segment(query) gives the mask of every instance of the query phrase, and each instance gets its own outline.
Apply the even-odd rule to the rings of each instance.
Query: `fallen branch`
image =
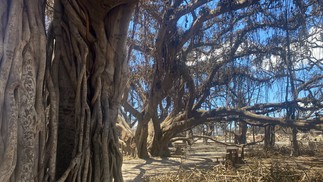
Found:
[[[205,138],[211,140],[216,143],[227,146],[232,146],[236,147],[243,148],[247,146],[254,145],[260,143],[264,141],[264,138],[258,141],[248,143],[244,144],[231,144],[230,142],[230,144],[223,142],[217,140],[213,137],[201,135],[195,135],[191,137],[176,137],[171,139],[170,142],[180,141],[179,140],[185,141],[189,144],[187,145],[192,145],[191,139],[192,140],[194,140],[194,138]]]
[[[262,140],[248,143],[244,144],[230,144],[223,142],[217,140],[213,137],[201,135],[196,135],[190,138],[192,138],[196,137],[197,138],[204,138],[212,140],[213,142],[227,146],[231,146],[240,147],[242,148],[243,146],[243,148],[247,146],[254,145],[260,143],[264,141],[264,137]]]

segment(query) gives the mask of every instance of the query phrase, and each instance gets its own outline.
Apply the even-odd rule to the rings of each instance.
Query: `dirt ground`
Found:
[[[179,169],[184,168],[184,169],[201,168],[205,169],[210,167],[214,165],[212,157],[199,157],[195,156],[184,159],[185,158],[176,158],[172,157],[168,158],[153,158],[145,160],[139,159],[133,159],[124,161],[122,169],[123,173],[124,181],[129,181],[140,182],[144,176],[149,176],[163,174],[172,172],[176,173]]]
[[[218,157],[223,155],[221,149],[217,146],[212,145],[202,146],[201,145],[186,151],[185,155],[175,157],[163,158],[152,158],[147,160],[139,159],[128,159],[124,160],[123,167],[122,166],[124,181],[132,181],[137,182],[141,181],[146,176],[152,176],[170,173],[177,173],[181,169],[210,169],[217,165],[223,165],[222,159]],[[284,155],[277,154],[272,154],[269,158],[249,157],[245,158],[245,164],[237,165],[238,168],[242,169],[252,165],[254,166],[256,165],[269,166],[275,162],[281,163],[285,165],[292,166],[301,170],[306,171],[312,169],[318,170],[323,172],[323,155],[315,156],[308,156],[292,157]]]
[[[189,169],[197,167],[200,168],[208,168],[214,164],[212,157],[190,157],[186,159],[182,158],[176,158],[172,157],[168,158],[153,158],[145,160],[141,159],[133,159],[124,161],[122,169],[123,173],[124,181],[131,181],[140,182],[144,176],[158,175],[167,173],[172,172],[176,173],[180,168]]]

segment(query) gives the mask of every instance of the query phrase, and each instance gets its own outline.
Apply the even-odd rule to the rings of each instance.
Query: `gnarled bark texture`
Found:
[[[49,28],[47,37],[49,42],[46,47],[45,20],[45,7],[46,1],[41,0],[17,1],[0,0],[0,148],[0,182],[17,181],[122,181],[121,171],[122,157],[118,149],[118,139],[116,135],[115,123],[127,73],[126,42],[128,26],[135,1],[110,1],[104,2],[55,0],[55,15],[54,22]]]
[[[50,131],[55,127],[55,123],[50,123],[46,122],[44,95],[45,62],[46,58],[46,41],[44,21],[44,0],[34,0],[26,1],[18,0],[14,1],[8,0],[0,0],[0,162],[0,182],[15,181],[44,181],[48,179],[53,179],[53,171],[55,171],[55,159],[49,157],[55,155],[56,147],[54,142],[49,142],[55,138],[55,133]]]
[[[128,26],[135,1],[92,1],[86,0],[76,1],[56,0],[53,25],[51,26],[53,33],[53,39],[49,40],[54,47],[54,57],[51,63],[51,73],[54,85],[60,95],[59,104],[58,148],[57,163],[57,181],[122,181],[121,167],[122,163],[122,156],[118,148],[118,140],[116,126],[117,115],[127,76],[127,58],[126,42]]]

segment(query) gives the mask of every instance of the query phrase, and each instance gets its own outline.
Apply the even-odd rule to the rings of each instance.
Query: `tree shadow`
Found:
[[[157,159],[149,158],[150,159],[145,159],[145,163],[136,165],[133,169],[137,169],[141,172],[132,180],[135,182],[142,181],[143,178],[147,171],[151,171],[153,170],[156,172],[156,176],[158,173],[163,173],[165,168],[169,168],[169,166],[173,166],[174,167],[179,166],[177,167],[181,166],[182,162],[178,161],[172,159],[166,158]],[[153,165],[151,164],[156,163]]]

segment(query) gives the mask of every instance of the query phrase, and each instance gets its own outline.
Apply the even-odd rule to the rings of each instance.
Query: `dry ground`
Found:
[[[186,155],[176,157],[164,158],[152,158],[147,160],[137,159],[126,159],[123,164],[123,175],[125,181],[143,181],[143,178],[150,176],[160,176],[164,174],[171,174],[175,175],[184,169],[189,171],[203,169],[213,169],[220,166],[224,170],[228,170],[215,158],[222,152],[220,146],[210,145],[205,146],[199,145],[194,147],[186,152]],[[261,151],[258,152],[262,154],[251,157],[247,157],[244,164],[236,166],[236,169],[243,173],[243,171],[253,171],[253,173],[261,173],[265,170],[268,170],[273,164],[278,165],[288,166],[288,167],[306,172],[315,170],[321,172],[323,175],[323,155],[309,156],[308,155],[297,157],[291,157],[287,155],[282,155],[278,153],[272,152],[265,154]],[[179,181],[185,181],[184,179]]]

